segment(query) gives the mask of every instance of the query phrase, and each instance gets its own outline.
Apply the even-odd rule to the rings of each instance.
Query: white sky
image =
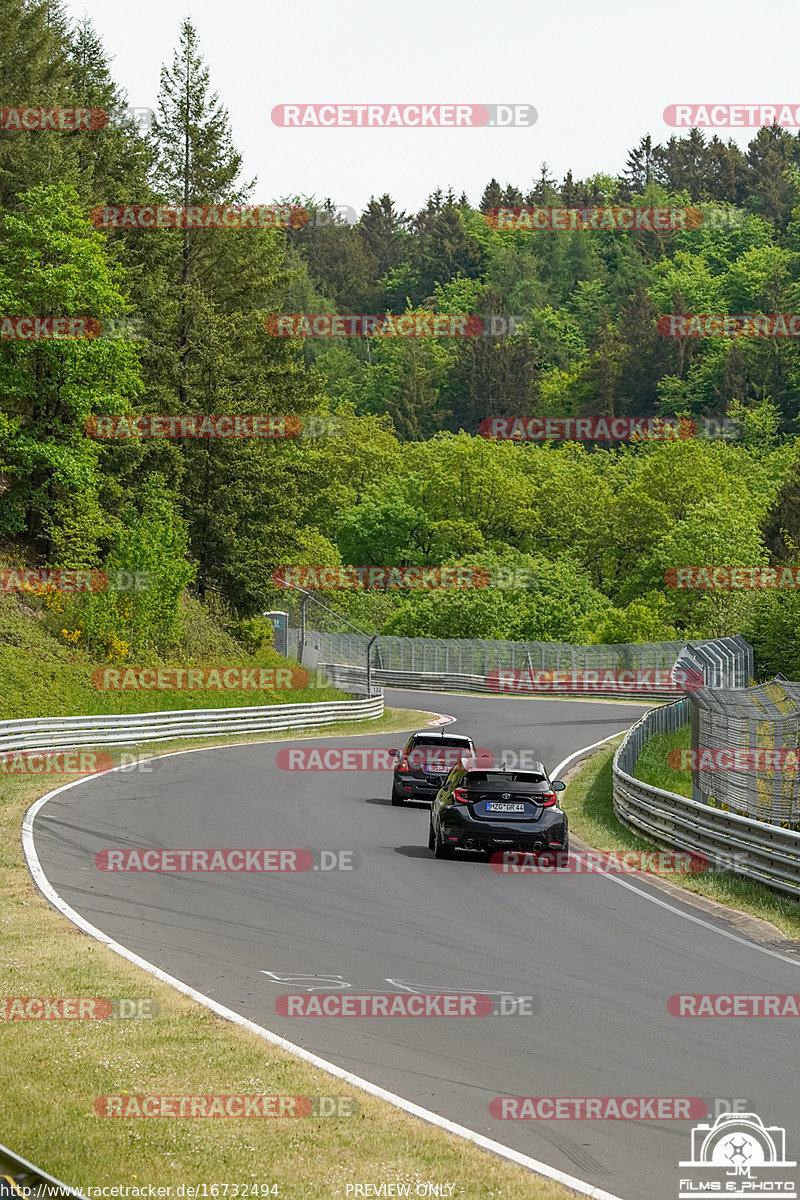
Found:
[[[258,0],[156,0],[152,7],[122,4],[117,0],[72,0],[71,12],[90,15],[112,59],[112,72],[134,106],[154,107],[161,64],[171,62],[182,19],[193,18],[214,87],[229,111],[235,143],[244,156],[246,178],[259,177],[253,201],[266,202],[284,194],[314,194],[360,210],[371,196],[389,192],[402,209],[416,210],[437,186],[465,192],[475,204],[491,176],[527,189],[545,160],[559,181],[570,166],[578,179],[598,171],[622,172],[628,151],[648,131],[659,142],[674,132],[663,122],[663,108],[672,103],[800,104],[797,51],[800,40],[800,7],[795,0],[775,0],[764,10],[748,0],[672,0],[668,3],[621,0],[519,0],[515,3],[457,0],[440,5],[429,0],[367,0],[349,4],[288,0],[279,5]],[[270,113],[276,103],[528,103],[540,114],[534,127],[505,129],[286,129],[273,126]],[[744,147],[755,130],[719,130]]]

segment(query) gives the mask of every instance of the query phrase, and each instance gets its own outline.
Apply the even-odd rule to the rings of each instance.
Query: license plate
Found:
[[[524,804],[520,803],[486,802],[486,812],[520,813],[524,813],[525,809]]]

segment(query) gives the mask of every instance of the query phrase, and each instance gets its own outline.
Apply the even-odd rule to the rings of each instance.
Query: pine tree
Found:
[[[747,207],[753,212],[774,224],[782,230],[786,228],[796,201],[795,188],[787,170],[793,165],[796,148],[796,142],[787,131],[777,126],[761,128],[748,145],[747,154]]]
[[[725,143],[715,134],[710,140],[706,148],[705,193],[710,199],[735,205],[741,205],[746,197],[747,162],[745,156],[732,139]]]
[[[480,211],[485,213],[502,205],[502,190],[498,181],[493,177],[485,188],[479,204]]]
[[[561,199],[563,204],[567,207],[574,207],[578,201],[578,189],[574,181],[572,171],[568,170],[565,176],[561,191]]]
[[[151,197],[147,174],[152,167],[151,156],[141,131],[133,119],[120,121],[116,114],[125,107],[125,96],[111,76],[109,59],[91,21],[86,16],[68,36],[66,69],[69,73],[69,89],[72,105],[104,110],[109,116],[109,123],[100,130],[91,130],[74,137],[72,145],[78,177],[78,188],[89,204],[146,203]],[[110,239],[112,254],[127,244],[122,239]]]
[[[149,375],[151,388],[160,398],[161,412],[301,415],[318,406],[314,379],[304,369],[297,343],[268,335],[264,324],[279,295],[287,289],[285,232],[268,229],[188,229],[138,234],[152,240],[153,255],[160,255],[165,287],[159,297],[161,325],[153,330],[153,367]],[[293,447],[246,439],[189,441],[180,447],[183,464],[175,480],[180,486],[192,553],[198,562],[197,585],[201,598],[214,589],[241,611],[257,612],[269,589],[269,571],[292,541],[302,512],[296,480],[297,454]],[[154,153],[153,185],[167,202],[186,207],[211,204],[238,205],[250,198],[255,182],[240,182],[242,158],[234,146],[226,111],[211,86],[192,23],[185,21],[171,68],[163,70],[151,140]],[[347,237],[360,248],[360,239],[351,225],[332,223],[314,231],[328,240]]]
[[[548,206],[558,203],[558,193],[556,189],[556,180],[548,174],[550,169],[545,161],[540,164],[540,175],[531,192],[526,198],[526,203],[542,206]]]
[[[626,169],[622,177],[623,184],[627,187],[629,195],[642,194],[647,186],[653,179],[654,161],[652,137],[648,134],[640,140],[639,144],[630,151],[626,161]]]
[[[242,165],[241,155],[233,146],[227,113],[216,92],[209,96],[209,71],[201,57],[195,27],[187,18],[181,27],[179,48],[174,52],[172,68],[162,67],[157,111],[152,130],[152,140],[155,156],[153,179],[155,187],[167,202],[185,207],[218,203],[241,204],[253,190],[254,182],[238,183]],[[185,227],[181,234],[181,298],[179,328],[180,399],[182,408],[186,407],[188,396],[186,383],[191,329],[191,309],[189,295],[196,260],[214,232]]]
[[[22,3],[18,0],[0,0],[0,90],[3,107],[52,106],[69,102],[67,88],[68,80],[63,12],[56,6],[48,3]],[[0,131],[0,207],[6,209],[14,207],[16,194],[57,179],[75,181],[70,164],[69,142],[76,135],[52,132],[22,131]]]
[[[394,269],[403,260],[408,220],[407,213],[396,211],[392,197],[385,193],[379,200],[371,198],[358,223],[358,230],[365,248],[375,262],[379,278]]]
[[[521,207],[523,204],[523,193],[515,186],[507,184],[503,192],[502,203],[504,207]]]

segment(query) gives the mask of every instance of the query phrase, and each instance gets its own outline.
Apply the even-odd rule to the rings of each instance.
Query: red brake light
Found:
[[[408,757],[404,756],[401,761],[397,769],[399,773],[400,772],[409,772],[409,766]]]
[[[546,793],[541,795],[541,802],[543,807],[553,806],[556,804],[557,798],[556,793]]]
[[[456,788],[453,794],[456,801],[460,803],[468,803],[468,791],[464,788]]]

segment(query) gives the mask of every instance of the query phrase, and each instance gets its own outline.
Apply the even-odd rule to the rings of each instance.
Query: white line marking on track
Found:
[[[722,928],[655,896],[649,891],[619,878],[608,872],[599,872],[601,877],[636,894],[640,897],[665,909],[691,922],[701,926],[721,936],[764,954],[778,959],[795,967],[800,967],[800,961]],[[568,756],[555,769],[552,774],[556,779],[565,766],[573,760],[617,737],[620,733],[609,736]],[[646,886],[646,879],[641,881]]]

